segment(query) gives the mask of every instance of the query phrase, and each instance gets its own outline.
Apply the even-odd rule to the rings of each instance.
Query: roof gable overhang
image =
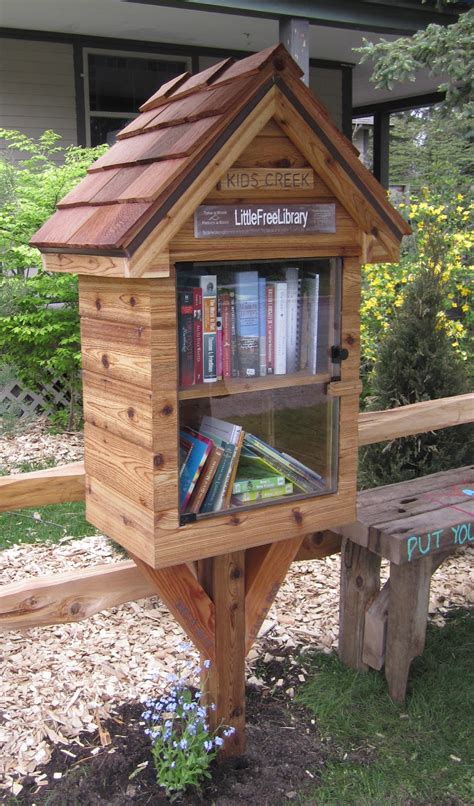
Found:
[[[77,254],[111,259],[115,266],[104,272],[97,263],[96,273],[124,276],[155,276],[160,274],[159,263],[179,229],[270,119],[274,118],[352,217],[369,241],[377,242],[385,252],[387,260],[396,259],[401,237],[410,231],[407,224],[388,202],[385,191],[361,163],[354,148],[329,119],[327,112],[300,80],[301,71],[281,44],[239,62],[228,59],[194,76],[184,74],[165,85],[141,107],[142,114],[120,133],[118,142],[90,168],[88,175],[59,205],[59,210],[34,236],[31,243],[45,253]],[[64,259],[61,268],[49,260],[44,261],[47,268],[74,271],[75,262]]]

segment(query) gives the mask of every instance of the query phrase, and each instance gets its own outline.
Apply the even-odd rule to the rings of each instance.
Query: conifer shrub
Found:
[[[419,269],[405,289],[403,300],[379,345],[378,357],[372,378],[372,393],[368,409],[373,410],[384,410],[428,400],[463,394],[469,391],[466,367],[454,346],[442,312],[445,292],[442,270],[430,260]],[[472,459],[473,428],[469,424],[416,435],[369,446],[360,453],[360,486],[365,487],[393,483],[468,464]]]

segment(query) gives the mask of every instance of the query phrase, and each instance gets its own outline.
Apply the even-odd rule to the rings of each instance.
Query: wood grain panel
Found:
[[[83,393],[84,415],[85,422],[96,426],[151,451],[153,447],[152,408],[152,399],[151,390],[135,385],[128,384],[91,372],[83,371]]]
[[[154,508],[154,457],[152,452],[86,422],[84,431],[85,441],[85,468],[86,474],[104,481],[108,487],[125,496],[136,504],[153,512]]]
[[[99,529],[102,533],[115,540],[132,553],[151,565],[155,566],[154,535],[154,517],[152,512],[138,505],[116,492],[101,481],[88,476],[86,476],[86,518]],[[176,564],[172,560],[169,565]]]
[[[152,286],[149,281],[143,280],[110,280],[92,277],[81,277],[79,281],[79,297],[80,313],[83,317],[101,320],[108,320],[136,326],[142,326],[146,327],[151,325],[151,307],[150,294]]]
[[[91,275],[103,277],[115,277],[120,278],[126,276],[126,272],[127,262],[125,258],[117,257],[108,257],[97,255],[84,255],[64,253],[50,253],[41,255],[43,266],[45,271],[70,273],[81,275]]]
[[[83,368],[103,376],[148,388],[151,388],[151,344],[150,329],[140,326],[128,325],[120,323],[103,322],[83,317],[81,321],[81,336]]]

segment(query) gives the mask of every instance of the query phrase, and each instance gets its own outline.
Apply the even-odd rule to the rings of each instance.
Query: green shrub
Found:
[[[48,130],[36,141],[17,131],[0,129],[0,138],[5,140],[9,149],[24,155],[16,164],[7,157],[0,164],[0,362],[14,367],[18,379],[28,388],[44,393],[44,386],[60,378],[70,402],[65,423],[69,429],[77,425],[79,415],[78,402],[80,398],[80,342],[76,276],[46,273],[42,270],[40,252],[28,245],[31,236],[55,211],[57,203],[84,176],[89,165],[106,150],[104,146],[91,149],[73,146],[63,147],[59,145],[60,136]]]

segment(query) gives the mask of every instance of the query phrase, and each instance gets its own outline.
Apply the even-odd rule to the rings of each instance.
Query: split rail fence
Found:
[[[4,585],[0,589],[0,631],[78,621],[105,609],[131,601],[156,595],[156,586],[152,580],[157,571],[139,566],[133,560],[123,560],[114,564],[100,565],[55,576],[45,576]],[[359,445],[361,446],[467,423],[474,420],[474,393],[424,402],[385,411],[359,413]],[[0,512],[44,505],[84,500],[85,495],[85,475],[83,462],[79,462],[45,470],[0,478]],[[296,555],[295,561],[316,559],[340,552],[342,536],[330,531],[307,535]],[[197,576],[196,563],[189,563],[187,572],[183,577],[183,597],[191,604],[195,593],[194,586]],[[163,582],[169,569],[161,569],[161,598],[183,628],[189,627],[183,620],[182,611],[176,608],[173,596],[166,597],[166,586]],[[246,615],[248,636],[254,636],[255,619],[249,597]]]

